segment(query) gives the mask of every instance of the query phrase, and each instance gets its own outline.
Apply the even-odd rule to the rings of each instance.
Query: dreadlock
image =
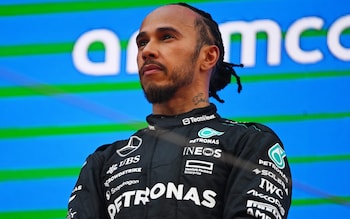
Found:
[[[215,22],[210,14],[202,10],[196,8],[186,3],[181,2],[179,3],[175,3],[172,5],[179,5],[190,9],[200,15],[201,15],[202,19],[196,21],[196,26],[199,27],[199,32],[202,38],[199,41],[200,45],[197,45],[197,51],[204,44],[215,44],[219,48],[220,54],[219,60],[216,64],[211,76],[209,90],[209,96],[214,98],[221,103],[225,102],[218,96],[217,92],[226,87],[231,81],[231,75],[235,76],[238,87],[238,93],[240,93],[242,89],[242,85],[239,77],[235,71],[233,67],[243,67],[243,64],[235,64],[229,63],[224,61],[224,48],[220,31],[217,23]]]

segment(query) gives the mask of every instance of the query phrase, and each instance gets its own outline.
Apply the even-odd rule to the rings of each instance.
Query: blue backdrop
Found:
[[[135,53],[134,36],[143,18],[153,9],[166,1],[150,1],[36,0],[1,0],[0,7],[0,145],[1,150],[0,169],[0,218],[64,218],[68,199],[80,169],[87,155],[103,144],[127,137],[137,129],[145,126],[145,116],[151,112],[151,107],[144,99],[135,69]],[[241,1],[186,1],[209,12],[221,27],[227,53],[225,58],[231,62],[245,64],[245,68],[236,70],[242,79],[243,90],[240,95],[234,82],[218,94],[226,101],[222,105],[213,100],[222,116],[236,120],[261,122],[273,128],[283,141],[291,165],[294,182],[292,207],[289,218],[344,218],[350,215],[350,139],[350,9],[348,0],[306,0],[302,1],[296,0],[245,0]]]

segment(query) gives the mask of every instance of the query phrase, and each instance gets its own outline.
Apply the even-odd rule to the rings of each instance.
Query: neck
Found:
[[[195,95],[194,94],[191,98],[187,98],[184,96],[179,95],[179,97],[175,97],[165,103],[153,104],[153,114],[157,115],[177,115],[188,112],[194,109],[199,108],[205,107],[209,105],[209,98],[207,93],[204,93],[200,92]]]

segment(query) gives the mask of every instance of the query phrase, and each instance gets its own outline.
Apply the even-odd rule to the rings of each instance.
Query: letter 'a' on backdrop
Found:
[[[88,155],[100,145],[129,137],[136,130],[146,126],[145,118],[151,111],[151,106],[145,99],[138,80],[135,37],[142,19],[155,8],[170,1],[140,1],[40,0],[1,0],[0,5],[0,145],[2,152],[0,163],[0,218],[42,219],[65,218],[67,203],[80,169]],[[242,63],[246,67],[237,69],[243,84],[243,92],[236,94],[236,84],[232,83],[219,93],[226,103],[221,104],[212,99],[222,116],[236,121],[253,121],[266,124],[276,132],[284,144],[284,150],[277,144],[267,154],[281,169],[285,164],[282,158],[287,155],[290,163],[293,177],[292,205],[288,219],[311,218],[346,218],[350,213],[350,151],[349,147],[350,119],[350,9],[348,0],[303,0],[267,1],[245,0],[241,1],[186,1],[191,4],[211,13],[219,25],[225,47],[225,60],[235,63]],[[219,157],[223,151],[186,147],[182,153]],[[129,145],[118,153],[127,154],[138,145],[140,139],[132,139]],[[199,202],[210,207],[212,193],[208,191]],[[204,136],[218,133],[203,129],[200,137],[192,141],[209,141]],[[181,122],[188,125],[207,118],[189,118]],[[273,189],[273,185],[263,181],[260,187]],[[196,163],[187,163],[187,171],[192,171]],[[271,174],[262,170],[254,170],[261,175]],[[201,171],[212,171],[212,166],[206,166]],[[113,214],[118,210],[111,208],[109,213]],[[271,164],[261,161],[262,167]],[[115,167],[111,167],[110,172],[116,172]],[[275,191],[281,195],[287,191]],[[254,207],[256,202],[246,203]],[[126,164],[136,160],[125,160]],[[254,195],[257,191],[248,191]]]

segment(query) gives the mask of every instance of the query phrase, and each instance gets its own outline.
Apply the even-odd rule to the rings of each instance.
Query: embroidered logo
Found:
[[[284,157],[286,157],[286,154],[282,147],[281,147],[279,143],[277,143],[271,147],[268,151],[268,155],[270,158],[275,164],[278,168],[282,169],[286,166],[285,165]]]
[[[224,134],[224,132],[220,132],[215,130],[211,128],[206,127],[202,129],[198,132],[198,136],[202,138],[210,138],[214,136],[219,136],[223,134]]]
[[[142,139],[137,136],[131,136],[127,145],[120,149],[119,149],[116,151],[119,156],[124,157],[130,154],[138,149],[142,143]]]

